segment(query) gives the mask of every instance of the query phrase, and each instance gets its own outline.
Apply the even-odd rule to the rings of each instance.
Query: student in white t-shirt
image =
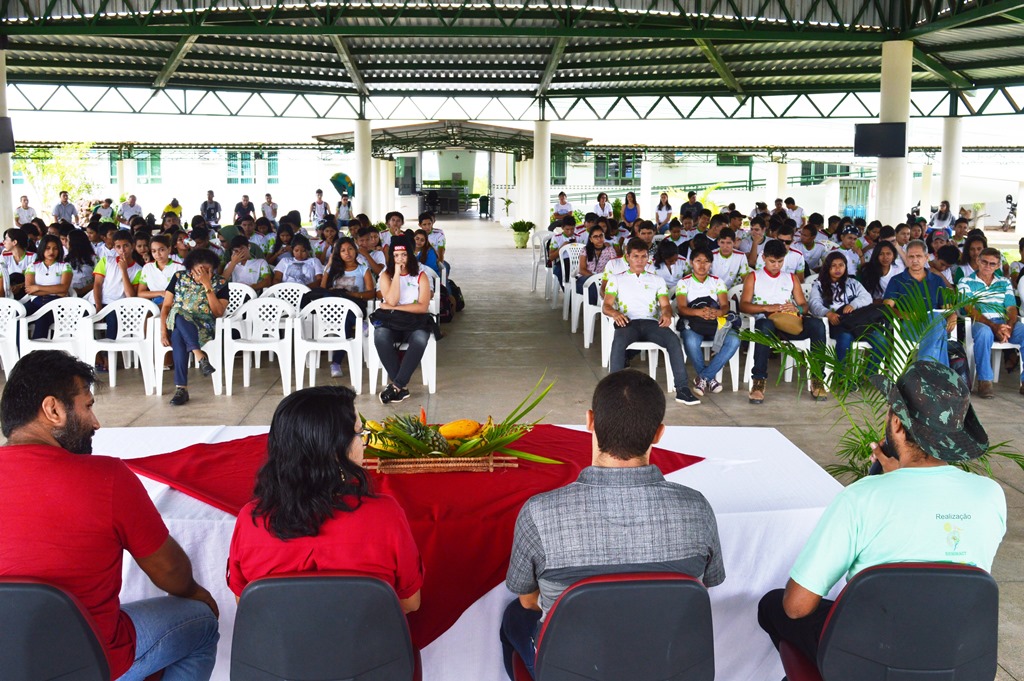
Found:
[[[93,272],[96,260],[94,251],[85,233],[79,229],[73,227],[67,237],[67,249],[65,255],[65,259],[72,271],[72,281],[71,286],[79,297],[83,297],[92,290],[94,283]]]
[[[321,283],[320,277],[323,273],[323,265],[317,258],[313,257],[312,250],[309,240],[304,235],[296,235],[292,240],[292,259],[280,261],[274,272],[274,283],[297,283],[305,285],[311,288],[319,288]]]
[[[170,240],[168,236],[160,235],[150,238],[150,252],[154,261],[143,265],[138,290],[138,296],[152,300],[158,306],[162,305],[164,296],[171,278],[175,273],[184,270],[183,265],[170,261]]]
[[[602,192],[597,195],[597,202],[593,207],[591,211],[599,217],[610,218],[613,216],[613,209],[611,203],[609,203],[607,193]]]
[[[230,258],[223,271],[223,278],[230,282],[242,284],[252,287],[257,293],[273,285],[273,270],[265,259],[252,257],[250,243],[244,235],[237,235],[229,242]]]
[[[805,212],[803,208],[796,205],[795,199],[791,197],[787,197],[785,200],[785,211],[788,218],[794,220],[798,228],[803,226],[806,222]]]
[[[64,260],[63,248],[59,236],[45,235],[40,242],[38,253],[30,263],[26,263],[24,271],[25,281],[25,293],[34,297],[24,304],[28,315],[34,314],[47,303],[68,295],[72,278],[71,268]],[[52,315],[48,314],[35,321],[32,339],[47,338],[53,321]]]
[[[105,305],[127,297],[137,296],[137,287],[141,280],[142,268],[132,259],[133,243],[132,236],[128,230],[118,230],[112,239],[114,255],[99,259],[93,271],[95,283],[92,291],[85,298],[95,304],[97,312],[101,311]],[[112,313],[105,316],[106,328],[106,338],[113,339],[117,337],[117,315]],[[96,366],[99,371],[107,371],[106,357],[101,354]]]
[[[20,197],[20,206],[16,209],[15,224],[16,227],[20,227],[32,221],[37,215],[35,209],[29,206],[29,197],[24,195]]]
[[[554,204],[552,209],[554,218],[553,222],[556,222],[567,215],[573,214],[574,210],[572,204],[567,201],[567,196],[565,192],[559,192],[558,197],[558,201]]]
[[[667,231],[672,221],[673,209],[669,202],[667,193],[662,192],[659,198],[659,202],[655,211],[657,233],[662,233]]]
[[[724,228],[719,232],[718,243],[719,249],[714,252],[714,257],[711,266],[711,274],[721,280],[727,291],[742,281],[743,277],[750,271],[745,254],[735,251],[735,236],[732,228]]]

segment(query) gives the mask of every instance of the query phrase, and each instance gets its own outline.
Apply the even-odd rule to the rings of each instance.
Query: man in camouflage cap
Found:
[[[759,603],[758,620],[777,648],[782,640],[790,642],[812,660],[817,658],[818,641],[833,601],[824,598],[842,580],[875,565],[898,562],[947,562],[974,565],[989,571],[1006,528],[1006,504],[1003,490],[994,480],[948,465],[977,458],[987,451],[989,439],[971,407],[969,390],[953,370],[934,361],[917,361],[894,382],[882,376],[871,377],[871,382],[885,397],[889,405],[883,442],[872,443],[872,459],[879,462],[885,474],[865,477],[842,490],[824,512],[793,567],[786,588],[768,592]]]

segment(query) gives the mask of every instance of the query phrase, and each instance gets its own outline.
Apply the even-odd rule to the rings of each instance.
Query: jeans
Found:
[[[975,321],[972,326],[973,347],[974,357],[978,381],[992,381],[994,377],[992,367],[991,354],[992,346],[995,340],[993,331],[988,326]],[[1024,345],[1024,323],[1018,322],[1013,326],[1008,342],[1013,344]],[[992,320],[1000,324],[1005,324],[1005,319]],[[1021,382],[1024,382],[1024,375],[1021,375]]]
[[[687,354],[693,365],[697,376],[707,380],[714,379],[738,350],[740,343],[739,335],[734,331],[730,331],[726,337],[721,349],[712,358],[709,364],[705,366],[701,343],[714,338],[705,339],[702,335],[686,327],[680,334]]]
[[[517,653],[523,661],[530,674],[531,678],[535,676],[534,670],[536,654],[535,643],[542,613],[540,611],[528,610],[521,605],[520,601],[517,599],[510,602],[504,612],[499,634],[502,644],[504,665],[510,680],[514,680],[513,667],[513,652]]]
[[[789,642],[805,655],[812,663],[816,664],[820,636],[834,601],[822,598],[817,609],[808,616],[798,619],[790,619],[783,609],[783,588],[768,592],[758,604],[758,623],[771,639],[777,650],[782,640]]]
[[[117,681],[140,681],[160,670],[164,670],[163,681],[206,681],[210,678],[215,662],[219,636],[217,619],[206,604],[198,601],[170,596],[166,596],[122,604],[121,609],[132,619],[136,632],[136,657],[132,667]]]
[[[829,327],[831,339],[835,339],[836,355],[839,362],[843,361],[853,344],[854,338],[852,333],[838,326],[830,324]]]
[[[48,313],[35,321],[31,338],[34,340],[48,338],[50,330],[54,321],[52,313]],[[60,299],[60,296],[52,295],[35,296],[32,300],[25,303],[26,316],[30,316],[34,314],[46,304],[54,300]]]
[[[420,362],[430,339],[430,331],[421,329],[413,331],[397,331],[383,327],[375,327],[374,332],[374,344],[383,367],[387,372],[390,382],[398,388],[405,388],[409,382],[413,373]],[[396,346],[402,343],[407,343],[408,347],[400,363]]]
[[[813,317],[804,317],[803,322],[803,331],[798,335],[791,335],[776,329],[774,323],[766,317],[755,321],[755,330],[769,335],[773,335],[782,340],[810,340],[812,345],[824,346],[825,342],[825,327],[821,319]],[[769,347],[759,343],[754,343],[754,364],[752,375],[754,379],[767,379],[768,363],[771,351]]]
[[[582,295],[583,293],[585,283],[589,277],[583,276],[578,276],[576,279],[576,290],[577,294]],[[591,289],[589,293],[589,305],[596,305],[598,301],[597,290]]]
[[[946,318],[941,314],[932,311],[930,315],[931,322],[917,343],[918,347],[917,360],[930,360],[935,361],[945,366],[949,367],[948,350],[948,334],[946,330]],[[868,368],[869,375],[878,372],[878,368],[882,362],[882,357],[887,349],[884,337],[876,331],[872,331],[867,338],[872,347]]]
[[[667,350],[676,390],[688,388],[685,360],[679,338],[671,328],[659,326],[657,320],[642,319],[632,320],[624,327],[616,327],[610,353],[610,373],[626,368],[626,347],[635,342],[652,342]]]
[[[188,367],[189,355],[196,350],[201,349],[197,328],[193,323],[178,315],[175,320],[174,328],[171,333],[171,343],[174,362],[174,378],[176,386],[187,387],[188,383]]]

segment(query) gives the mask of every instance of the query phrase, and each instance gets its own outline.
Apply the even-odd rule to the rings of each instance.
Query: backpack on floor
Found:
[[[447,282],[449,293],[455,298],[455,311],[458,312],[462,311],[465,307],[465,300],[461,288],[449,278]]]
[[[947,352],[950,368],[954,370],[961,378],[971,391],[972,387],[966,351],[962,343],[950,340],[948,344]]]
[[[442,291],[440,298],[440,308],[439,321],[442,323],[449,323],[453,321],[454,317],[454,309],[451,296],[446,291]]]

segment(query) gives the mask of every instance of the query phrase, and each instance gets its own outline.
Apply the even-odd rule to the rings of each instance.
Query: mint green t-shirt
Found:
[[[881,564],[899,562],[949,562],[973,565],[990,572],[993,558],[1006,530],[1006,501],[1002,488],[992,479],[963,471],[953,466],[899,469],[885,474],[863,478],[840,492],[825,511],[791,571],[791,579],[810,591],[824,597],[845,574],[848,580],[863,569]]]

